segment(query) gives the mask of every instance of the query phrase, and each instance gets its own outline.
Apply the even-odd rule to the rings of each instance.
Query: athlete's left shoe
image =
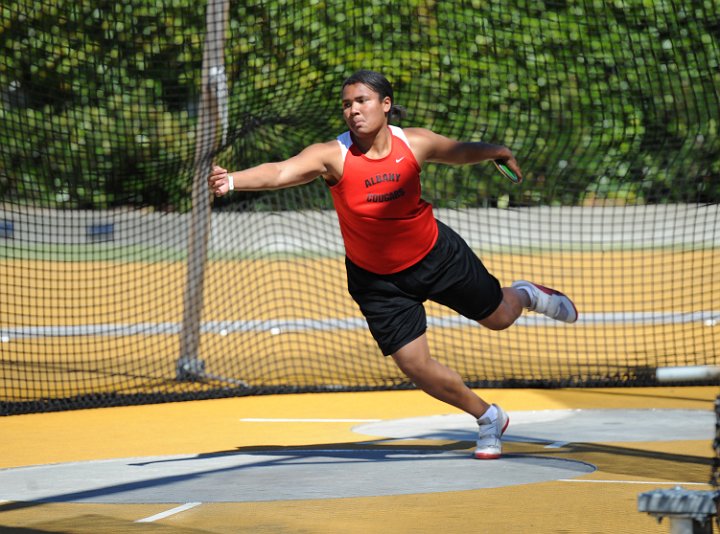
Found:
[[[521,280],[512,283],[512,288],[523,290],[529,295],[531,303],[528,309],[547,316],[553,319],[569,323],[573,323],[577,321],[578,317],[578,312],[573,302],[564,294],[557,290],[527,281]]]
[[[509,424],[509,417],[503,409],[493,403],[494,410],[489,409],[486,413],[477,420],[479,428],[476,448],[473,455],[477,459],[496,459],[500,457],[502,451],[501,438]],[[493,416],[487,412],[495,412]]]

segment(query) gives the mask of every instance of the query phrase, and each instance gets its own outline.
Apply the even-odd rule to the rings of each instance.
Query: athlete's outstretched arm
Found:
[[[485,161],[501,160],[507,164],[518,176],[522,178],[522,172],[511,150],[505,146],[481,142],[466,142],[454,140],[423,128],[409,128],[405,130],[420,165],[424,161],[428,161],[451,164],[473,164]]]
[[[283,161],[266,163],[240,171],[229,171],[221,167],[215,166],[208,177],[208,185],[215,196],[222,196],[229,192],[231,178],[235,190],[245,191],[271,190],[291,187],[307,183],[322,175],[332,174],[336,164],[335,160],[340,157],[340,150],[336,142],[330,142],[311,145],[295,156]]]

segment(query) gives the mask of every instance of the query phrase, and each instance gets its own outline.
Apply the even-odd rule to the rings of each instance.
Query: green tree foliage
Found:
[[[433,0],[335,2],[315,0],[231,2],[226,45],[230,123],[226,144],[216,156],[218,161],[234,168],[290,156],[309,143],[330,139],[343,130],[338,92],[343,78],[360,67],[383,71],[395,85],[396,101],[410,110],[402,126],[425,126],[457,138],[498,142],[512,147],[524,167],[529,185],[518,187],[505,182],[490,166],[458,167],[428,166],[424,173],[426,197],[448,206],[686,202],[717,202],[720,198],[720,143],[718,137],[720,70],[720,3],[716,0],[547,0],[437,2]],[[193,170],[206,4],[187,0],[147,1],[8,0],[0,10],[0,192],[6,200],[51,206],[84,207],[147,205],[162,209],[187,210]],[[321,184],[311,184],[306,195],[262,194],[262,204],[270,208],[330,206]]]

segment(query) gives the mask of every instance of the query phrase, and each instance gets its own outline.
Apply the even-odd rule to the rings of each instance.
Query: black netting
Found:
[[[435,204],[437,216],[461,233],[504,285],[520,277],[561,288],[576,300],[582,319],[574,326],[558,326],[528,314],[507,332],[484,331],[439,306],[428,306],[430,343],[435,355],[476,386],[650,385],[656,367],[717,364],[720,335],[720,94],[720,4],[716,1],[457,1],[259,2],[127,1],[9,0],[0,9],[0,399],[3,413],[270,392],[411,387],[390,360],[381,356],[346,288],[342,244],[328,191],[320,180],[296,189],[265,193],[236,193],[214,201],[210,217],[204,176],[212,160],[233,170],[291,156],[310,143],[330,140],[344,130],[340,106],[341,80],[361,67],[382,71],[394,85],[396,102],[409,110],[399,126],[423,126],[451,137],[505,144],[515,152],[527,178],[523,185],[512,185],[489,164],[460,167],[427,164],[423,171],[424,196]]]

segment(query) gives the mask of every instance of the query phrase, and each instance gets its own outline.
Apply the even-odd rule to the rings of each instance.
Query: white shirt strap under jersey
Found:
[[[393,125],[389,125],[389,127],[391,131],[395,136],[399,138],[411,149],[410,144],[406,135],[405,134],[403,129],[399,127]]]
[[[344,166],[346,155],[349,149],[353,144],[350,131],[347,131],[337,137],[337,140],[341,149],[341,161]],[[393,125],[389,125],[392,134],[400,139],[410,148],[410,143],[402,128]]]
[[[342,164],[344,165],[347,153],[352,144],[351,133],[347,131],[337,137],[337,141],[339,142],[342,156],[341,159]]]

